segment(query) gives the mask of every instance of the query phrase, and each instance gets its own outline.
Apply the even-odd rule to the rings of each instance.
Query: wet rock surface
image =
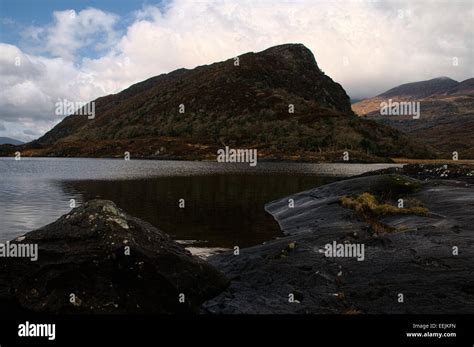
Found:
[[[123,213],[113,202],[105,200],[91,200],[50,224],[15,240],[11,244],[38,244],[38,261],[32,261],[28,258],[0,258],[0,309],[4,312],[28,311],[54,313],[180,313],[196,312],[202,302],[218,294],[227,286],[228,282],[224,275],[202,260],[194,256],[163,233],[148,223]],[[180,294],[184,294],[184,302],[180,304]]]
[[[214,313],[311,313],[316,314],[337,313],[355,314],[359,313],[380,314],[416,313],[421,314],[454,313],[474,313],[474,213],[474,186],[465,181],[441,180],[421,181],[404,175],[380,173],[373,175],[354,178],[333,183],[268,203],[265,208],[277,221],[287,236],[261,245],[241,250],[239,255],[228,253],[209,257],[210,263],[223,271],[232,280],[228,289],[203,305],[204,311]],[[426,216],[410,215],[382,215],[377,222],[395,230],[387,233],[374,232],[370,224],[356,211],[341,205],[340,200],[342,196],[356,196],[367,191],[387,202],[396,203],[399,198],[417,201],[430,211]],[[326,257],[324,253],[325,245],[335,243],[364,244],[364,261],[359,261],[354,257]],[[294,200],[294,208],[289,208],[289,198]]]

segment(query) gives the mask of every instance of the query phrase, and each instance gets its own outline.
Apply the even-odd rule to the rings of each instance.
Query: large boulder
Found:
[[[29,258],[0,258],[0,307],[39,312],[58,313],[176,313],[197,312],[202,302],[215,296],[225,289],[228,283],[224,275],[202,260],[192,255],[180,245],[172,240],[165,234],[148,223],[128,215],[119,209],[113,202],[105,200],[91,200],[50,224],[11,241],[10,247],[26,244],[38,244],[38,261],[33,261]]]

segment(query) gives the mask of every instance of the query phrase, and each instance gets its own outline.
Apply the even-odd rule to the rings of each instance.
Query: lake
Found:
[[[169,161],[67,158],[23,158],[19,161],[12,158],[0,158],[0,241],[4,242],[54,221],[60,216],[70,211],[70,200],[74,198],[77,206],[90,199],[97,198],[110,199],[128,213],[147,221],[176,239],[197,247],[248,247],[282,235],[278,225],[264,209],[264,203],[346,177],[391,166],[401,166],[393,164],[316,164],[259,162],[255,168],[245,164],[190,161]],[[184,209],[179,206],[179,199],[184,199]]]

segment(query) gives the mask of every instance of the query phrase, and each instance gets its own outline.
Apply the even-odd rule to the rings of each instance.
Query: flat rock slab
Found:
[[[240,255],[229,253],[213,256],[208,260],[232,280],[227,290],[204,304],[204,311],[215,313],[310,313],[314,314],[339,313],[401,314],[474,313],[474,186],[466,182],[452,181],[420,181],[392,173],[344,180],[293,195],[267,204],[265,208],[276,220],[287,236],[265,244],[241,250]],[[398,230],[391,233],[375,234],[365,220],[353,210],[342,206],[338,200],[343,196],[354,196],[364,192],[369,192],[389,199],[406,198],[417,198],[430,212],[427,216],[405,215],[392,215],[381,218],[381,222]],[[364,244],[364,261],[346,257],[325,257],[324,246],[335,241]],[[294,208],[289,208],[289,198],[294,200]],[[454,247],[458,248],[458,255],[453,254]]]
[[[38,261],[32,261],[26,258],[0,258],[0,310],[28,311],[52,313],[177,313],[197,312],[202,302],[220,293],[229,284],[224,275],[204,261],[194,256],[165,234],[146,222],[128,215],[118,208],[113,202],[105,200],[91,200],[50,224],[13,241],[10,245],[38,245]]]

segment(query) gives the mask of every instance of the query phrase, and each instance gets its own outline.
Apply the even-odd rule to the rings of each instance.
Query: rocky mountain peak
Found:
[[[408,156],[417,151],[415,145],[407,145],[407,141],[392,130],[357,118],[352,111],[349,97],[341,86],[320,70],[311,51],[302,44],[283,44],[266,49],[260,52],[250,52],[219,62],[190,69],[182,69],[150,78],[131,86],[118,94],[110,95],[95,100],[95,118],[91,120],[84,116],[71,115],[42,137],[24,149],[32,155],[73,156],[121,156],[125,151],[133,153],[135,157],[150,157],[191,159],[215,157],[216,150],[224,145],[243,147],[260,148],[259,156],[271,158],[309,158],[327,160],[323,152],[330,152],[331,160],[337,160],[342,150],[349,148],[358,153],[361,161],[371,156]]]
[[[316,59],[311,51],[307,47],[302,44],[285,44],[271,47],[259,53],[265,55],[270,55],[283,58],[288,61],[301,62],[305,64],[311,64],[317,67]]]

